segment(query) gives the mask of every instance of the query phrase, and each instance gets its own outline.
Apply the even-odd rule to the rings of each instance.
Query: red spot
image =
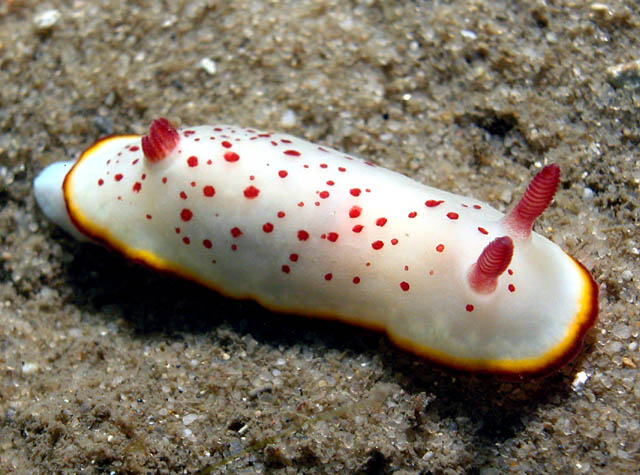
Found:
[[[203,192],[204,196],[209,197],[213,197],[215,194],[215,190],[213,186],[209,185],[208,185],[203,188]]]
[[[123,177],[123,175],[118,173],[114,177],[115,181],[120,181]]]
[[[314,203],[315,206],[320,206],[320,202],[317,201],[315,202]]]
[[[231,234],[233,238],[236,238],[242,235],[244,233],[237,227],[233,227],[230,231]]]
[[[304,206],[304,202],[300,201],[297,205],[298,207],[302,207]]]
[[[363,227],[363,225],[357,224],[359,225],[355,225],[352,229],[352,231],[356,233],[360,233],[362,231]]]
[[[186,245],[189,245],[190,243],[190,239],[186,236],[182,238],[182,242]]]
[[[254,175],[250,175],[249,177],[250,181],[251,181],[255,180],[255,176]]]
[[[273,231],[274,227],[272,223],[268,222],[262,226],[262,228],[265,233],[269,233]]]
[[[187,198],[187,194],[183,191],[182,190],[179,194],[180,198],[184,200],[188,199]]]
[[[309,234],[307,231],[303,230],[299,230],[297,234],[297,236],[300,241],[304,241],[308,240],[309,236]]]
[[[294,253],[293,253],[289,255],[289,257],[290,261],[295,262],[297,262],[299,257],[298,254]]]
[[[143,173],[141,176],[141,180],[145,181],[144,180],[146,179],[146,174]]]
[[[188,137],[195,134],[195,131],[193,130],[188,130],[184,131],[184,136],[187,137]]]
[[[130,151],[134,152],[139,150],[139,147],[137,146],[132,146],[131,148],[130,146]]]
[[[512,269],[508,269],[508,271],[507,271],[509,275],[513,275],[513,271]]]
[[[162,183],[165,184],[167,183],[167,178],[165,177],[162,178]]]
[[[358,284],[360,283],[360,278],[357,276],[353,277],[353,278],[352,282],[357,285]]]
[[[278,173],[279,177],[281,178],[285,178],[288,174],[289,173],[285,170],[280,170]]]
[[[101,186],[104,184],[104,181],[101,177],[98,181],[98,185]]]
[[[362,208],[358,206],[354,206],[350,209],[349,214],[349,216],[352,218],[356,218],[360,216],[362,211]]]
[[[436,247],[436,251],[439,252],[443,252],[445,248],[446,247],[442,244],[438,244]]]
[[[351,195],[356,197],[360,195],[361,191],[359,188],[353,188],[349,190]]]
[[[283,143],[288,144],[292,143],[292,141],[288,139],[281,139],[280,141]]]
[[[397,245],[398,241],[398,239],[394,238],[392,239],[390,240],[392,241],[390,241],[392,245]]]
[[[515,292],[515,286],[513,284],[509,284],[508,286],[508,290],[511,292]]]
[[[202,242],[203,246],[208,249],[211,249],[212,247],[212,242],[208,239],[204,239]]]
[[[231,246],[231,250],[234,251],[238,250],[237,249],[237,245],[236,244],[232,244]]]
[[[371,245],[374,250],[378,250],[382,248],[384,245],[384,243],[380,240],[376,240],[378,241],[374,241]]]
[[[181,232],[180,228],[178,227],[175,228],[175,233],[178,234]]]
[[[328,198],[330,194],[329,193],[328,191],[321,191],[319,194],[320,198],[324,199]]]
[[[195,156],[191,156],[187,159],[187,163],[189,167],[196,167],[198,164],[198,158]]]
[[[210,159],[208,159],[206,163],[207,165],[211,165],[212,164],[212,160]]]
[[[289,266],[285,264],[286,265],[282,265],[281,269],[283,273],[289,274],[290,272],[290,268]]]
[[[326,234],[321,234],[321,239],[326,239]]]
[[[259,194],[259,189],[253,186],[248,186],[244,191],[244,196],[248,199],[252,199],[256,198]]]
[[[139,161],[139,159],[135,159],[131,164],[132,165],[136,165]]]
[[[153,217],[149,214],[146,214],[146,219],[151,220],[152,218]]]
[[[326,274],[325,274],[324,278],[326,281],[330,281],[332,278],[332,273],[328,273]]]
[[[229,151],[224,154],[224,159],[228,162],[234,162],[238,161],[240,157],[239,156],[238,154],[234,152]]]
[[[485,228],[481,227],[479,227],[477,228],[480,233],[487,235],[488,233],[488,232]]]
[[[299,152],[295,150],[287,150],[283,153],[289,156],[299,156],[301,155],[300,152]]]
[[[140,182],[135,182],[132,188],[133,192],[139,193],[141,189],[142,185]]]
[[[191,181],[190,184],[191,187],[195,187],[196,186],[196,182],[195,181]]]
[[[284,218],[286,216],[285,212],[281,211],[280,210],[277,214],[277,217],[280,218]]]
[[[478,210],[481,209],[481,205],[476,204],[472,206],[474,207],[473,208]]]
[[[406,282],[404,281],[400,283],[400,285],[401,289],[406,292],[407,291],[410,289],[410,285]]]
[[[335,242],[338,240],[339,234],[335,232],[330,232],[329,234],[328,232],[327,239],[331,242]]]
[[[232,146],[233,145],[229,142],[225,140],[226,141],[221,142],[221,145],[225,148],[231,148]]]
[[[341,172],[346,172],[346,168],[342,167],[338,167],[338,170]]]
[[[332,186],[336,183],[332,180],[328,180],[326,183],[327,185]]]
[[[471,312],[474,310],[474,306],[470,304],[467,304],[465,308],[466,308],[466,311]]]
[[[319,165],[321,169],[322,168],[325,169],[326,167],[327,169],[328,165],[324,163],[323,163]]]
[[[239,159],[240,161],[240,155],[234,152],[228,152],[224,154],[224,159],[228,162],[237,162]]]
[[[186,209],[182,209],[180,216],[183,221],[187,222],[192,219],[193,215],[192,211],[188,209],[184,208]]]
[[[424,204],[428,207],[435,207],[443,203],[445,201],[443,200],[427,200]]]
[[[457,220],[459,217],[458,213],[453,212],[449,212],[448,214],[447,212],[447,217],[452,220]]]
[[[386,224],[387,220],[387,219],[383,217],[376,219],[376,224],[377,226],[382,227]]]
[[[413,211],[408,214],[409,219],[410,218],[415,218],[417,216],[417,212],[415,211]]]
[[[405,265],[404,268],[405,271],[408,271],[409,270],[409,266],[407,265]]]

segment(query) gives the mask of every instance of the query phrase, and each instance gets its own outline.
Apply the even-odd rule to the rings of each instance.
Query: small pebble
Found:
[[[45,31],[53,27],[57,23],[61,16],[61,14],[58,10],[54,9],[50,9],[39,13],[34,17],[34,23],[39,31]]]
[[[280,124],[284,127],[293,127],[296,123],[296,115],[294,111],[290,109],[287,109],[283,114],[280,120]]]
[[[187,414],[189,415],[185,415],[182,419],[182,421],[185,426],[189,425],[193,422],[198,418],[198,416],[194,414]]]
[[[499,196],[499,199],[504,202],[506,203],[510,203],[512,200],[512,193],[510,190],[506,189],[504,190],[503,190]]]
[[[34,372],[38,369],[38,365],[36,363],[24,362],[22,365],[22,373],[25,374],[30,374]]]
[[[594,192],[591,188],[585,187],[583,191],[583,197],[585,200],[589,200],[593,198],[595,193]]]
[[[581,389],[589,378],[589,377],[586,372],[582,371],[581,371],[576,374],[574,379],[572,383],[572,390],[577,391]]]
[[[474,40],[477,39],[477,35],[472,31],[468,30],[461,30],[461,36],[465,38],[466,39]]]
[[[208,58],[204,57],[206,58],[203,58],[199,61],[198,66],[210,75],[214,75],[217,71],[217,67],[216,63],[212,60]]]
[[[636,86],[640,86],[640,59],[612,66],[607,69],[607,80],[615,87],[623,87],[627,85]]]

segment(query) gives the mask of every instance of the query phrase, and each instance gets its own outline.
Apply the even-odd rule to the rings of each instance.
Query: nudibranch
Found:
[[[598,309],[598,288],[587,269],[547,239],[532,231],[533,224],[551,202],[559,182],[559,167],[552,164],[541,169],[507,216],[483,202],[426,186],[404,176],[339,151],[286,135],[227,125],[176,128],[161,117],[153,121],[146,136],[122,135],[103,138],[87,149],[77,161],[51,164],[34,181],[36,201],[47,216],[72,234],[104,245],[136,262],[189,279],[231,297],[254,299],[270,310],[339,320],[383,332],[399,347],[446,366],[467,371],[496,374],[514,380],[545,374],[567,363],[579,352],[586,331],[594,324]]]

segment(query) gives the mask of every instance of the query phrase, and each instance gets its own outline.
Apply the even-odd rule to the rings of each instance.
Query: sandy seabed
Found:
[[[640,64],[640,8],[635,1],[582,2],[578,1],[188,1],[164,2],[3,0],[0,13],[0,473],[485,473],[637,473],[640,447],[639,311]],[[382,336],[340,324],[271,313],[250,302],[235,301],[135,266],[98,247],[76,242],[47,221],[34,203],[32,180],[43,167],[56,160],[75,158],[100,135],[143,131],[160,114],[182,124],[229,123],[284,131],[361,156],[424,182],[508,209],[540,166],[553,161],[562,167],[562,188],[536,228],[582,262],[592,273],[600,287],[600,316],[577,360],[548,378],[517,384],[443,371],[396,349]]]

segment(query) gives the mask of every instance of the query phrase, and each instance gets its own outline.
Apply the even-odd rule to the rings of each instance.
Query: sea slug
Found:
[[[567,363],[579,352],[585,332],[594,324],[598,311],[597,286],[587,270],[553,243],[531,230],[534,222],[551,202],[559,182],[560,168],[552,163],[538,172],[517,204],[506,216],[483,202],[432,188],[358,158],[287,135],[227,125],[174,128],[164,117],[154,120],[146,136],[124,135],[107,137],[93,144],[76,161],[51,164],[35,179],[35,198],[46,215],[72,234],[104,245],[135,261],[187,278],[233,298],[250,298],[275,311],[340,320],[384,332],[401,348],[449,367],[498,375],[513,380],[547,373]]]

